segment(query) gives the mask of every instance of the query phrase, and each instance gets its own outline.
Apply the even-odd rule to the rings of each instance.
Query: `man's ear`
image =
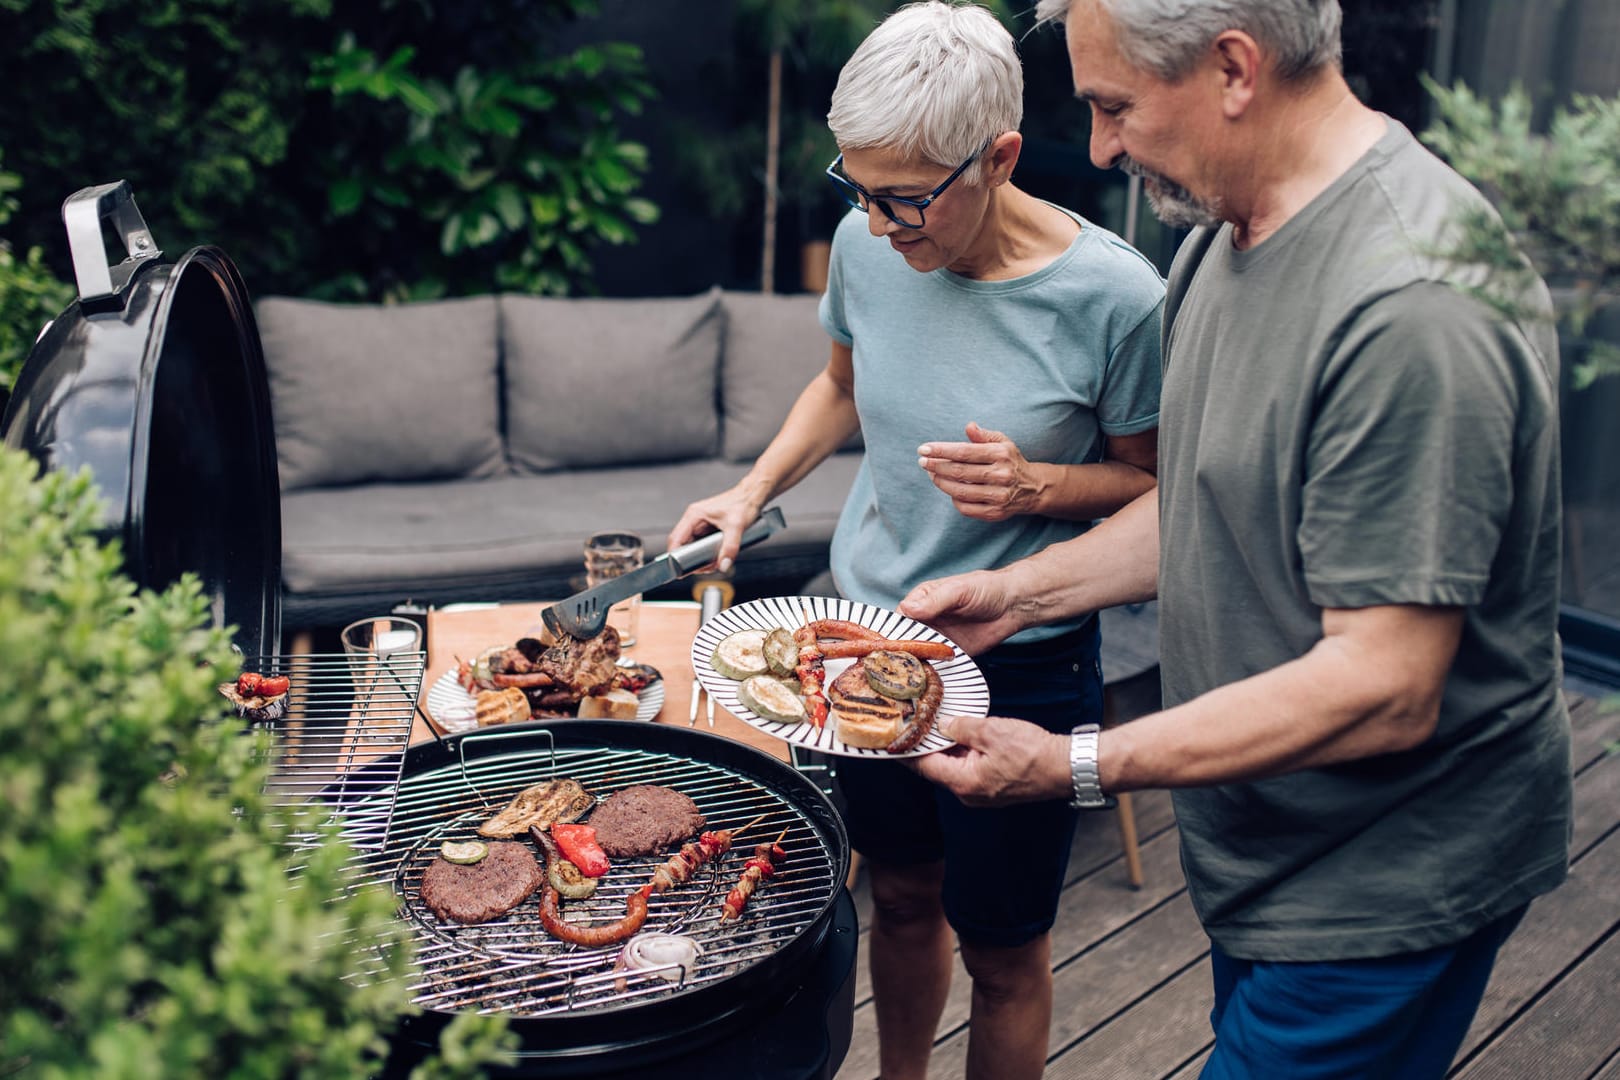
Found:
[[[984,154],[985,170],[984,183],[988,186],[997,186],[1009,182],[1021,153],[1022,143],[1022,134],[1017,131],[1007,131],[996,137]]]
[[[1260,47],[1253,37],[1242,31],[1229,29],[1219,34],[1211,46],[1219,80],[1222,112],[1227,119],[1236,120],[1244,114],[1252,102],[1261,68],[1262,56]]]

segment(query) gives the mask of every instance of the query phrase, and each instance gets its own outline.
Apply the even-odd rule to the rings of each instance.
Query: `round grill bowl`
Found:
[[[425,923],[413,890],[411,868],[437,840],[443,822],[467,819],[467,806],[481,804],[467,780],[497,809],[519,788],[556,775],[578,777],[589,789],[604,795],[633,783],[663,783],[692,795],[710,819],[709,829],[740,826],[759,807],[777,807],[776,818],[739,838],[735,851],[772,837],[784,823],[792,826],[784,872],[757,893],[749,908],[769,908],[773,889],[792,889],[793,873],[814,882],[809,899],[798,898],[788,937],[773,934],[764,954],[717,978],[696,981],[669,992],[600,1000],[533,1015],[525,1003],[513,1009],[511,983],[536,974],[523,966],[524,950],[515,951],[505,971],[492,971],[485,985],[459,989],[465,1005],[438,1008],[418,995],[426,1010],[402,1029],[400,1039],[421,1049],[436,1042],[438,1032],[461,1008],[512,1012],[511,1026],[522,1038],[520,1062],[551,1075],[588,1075],[688,1052],[699,1045],[748,1031],[751,1023],[797,991],[827,939],[849,864],[849,844],[842,822],[824,793],[789,765],[739,742],[680,727],[612,720],[553,720],[489,729],[413,746],[407,753],[388,844],[376,864],[377,875],[394,883],[406,915],[418,924],[419,951],[429,969],[445,946]],[[506,918],[532,922],[538,931],[538,897],[532,897]],[[741,932],[774,931],[775,918],[759,910],[753,923],[745,916]],[[735,854],[724,866],[722,891],[741,869]],[[558,948],[565,956],[532,960],[537,966],[567,961],[573,952]],[[820,1017],[792,1016],[785,1023],[822,1022]],[[727,932],[708,930],[698,936],[704,942]],[[721,815],[713,810],[719,802],[736,808]]]

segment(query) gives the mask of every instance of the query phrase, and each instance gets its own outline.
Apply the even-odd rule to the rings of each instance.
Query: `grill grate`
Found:
[[[299,654],[244,656],[243,670],[288,676],[290,684],[286,716],[255,728],[273,733],[266,792],[274,802],[295,809],[293,842],[300,850],[317,844],[321,827],[341,821],[347,841],[362,852],[380,852],[387,843],[393,791],[399,780],[423,679],[425,653],[401,652],[370,662],[343,654]]]
[[[471,734],[460,739],[460,761],[406,778],[399,784],[387,850],[372,862],[378,879],[391,881],[418,941],[418,977],[413,987],[416,1004],[435,1011],[472,1010],[536,1017],[592,1011],[667,998],[724,980],[773,955],[814,924],[840,884],[836,868],[841,857],[801,808],[751,778],[718,765],[640,749],[554,749],[548,730]],[[538,919],[538,893],[499,920],[470,927],[440,920],[417,900],[422,873],[444,840],[474,839],[476,826],[504,806],[519,790],[554,776],[573,777],[599,798],[636,783],[663,784],[694,800],[713,830],[741,827],[763,814],[763,820],[735,839],[733,849],[685,884],[651,898],[644,930],[693,936],[703,950],[691,969],[626,973],[613,971],[620,945],[592,949],[560,942],[546,934]],[[627,896],[648,880],[673,849],[657,855],[616,861],[590,899],[562,903],[565,919],[587,923],[609,922],[623,916]],[[721,926],[717,920],[721,902],[740,874],[754,844],[778,836],[788,853],[778,873],[753,894],[742,919]],[[525,739],[525,750],[466,759],[468,742],[507,737]]]

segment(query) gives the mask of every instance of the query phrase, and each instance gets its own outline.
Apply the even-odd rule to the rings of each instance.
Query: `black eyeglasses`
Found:
[[[925,225],[924,211],[991,145],[987,143],[966,159],[940,184],[929,193],[919,198],[892,196],[876,197],[838,171],[843,165],[844,156],[841,152],[826,169],[827,176],[835,183],[844,199],[850,206],[863,212],[869,212],[868,205],[875,204],[883,214],[896,223],[907,228],[922,229]],[[897,207],[915,211],[915,220],[908,220]]]

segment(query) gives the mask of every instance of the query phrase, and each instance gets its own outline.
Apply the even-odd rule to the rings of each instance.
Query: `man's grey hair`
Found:
[[[1124,58],[1134,67],[1174,83],[1189,73],[1217,35],[1230,28],[1246,32],[1271,54],[1278,76],[1286,81],[1312,74],[1329,65],[1338,68],[1341,58],[1341,11],[1338,0],[1091,0],[1112,20]],[[1040,0],[1036,8],[1038,22],[1062,21],[1076,0]]]
[[[872,31],[842,68],[832,99],[827,121],[840,149],[889,149],[904,157],[953,168],[998,135],[1019,128],[1022,113],[1023,73],[1013,38],[992,13],[978,5],[931,1],[901,7]],[[974,162],[963,174],[964,182],[977,183],[982,174],[982,159]]]

